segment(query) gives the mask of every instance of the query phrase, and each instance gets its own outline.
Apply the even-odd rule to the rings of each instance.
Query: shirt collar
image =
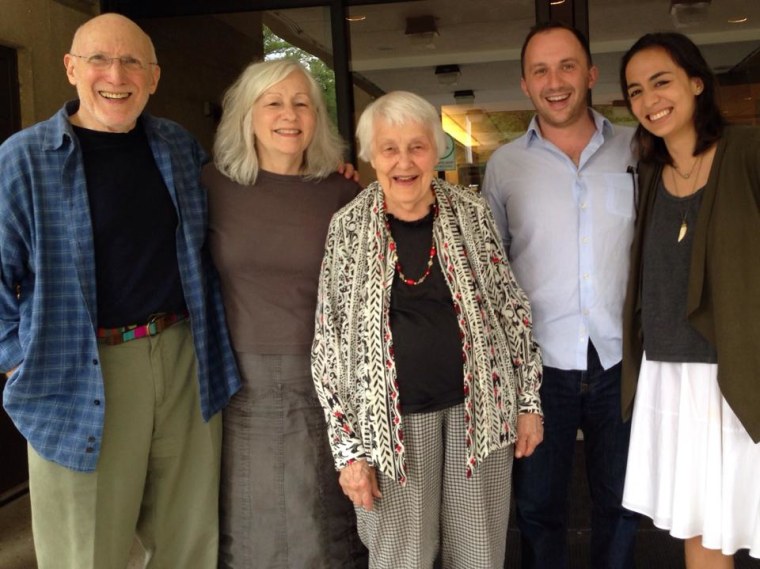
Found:
[[[596,138],[601,134],[604,139],[613,133],[613,125],[604,115],[589,107],[595,126],[596,132],[592,138]],[[538,122],[538,115],[534,115],[530,122],[524,138],[526,148],[530,146],[534,141],[539,140],[543,141]]]
[[[74,99],[65,103],[63,107],[52,117],[51,126],[46,135],[44,143],[46,149],[59,149],[65,142],[66,137],[73,141],[75,135],[69,118],[78,111],[80,103],[79,99]],[[146,133],[149,136],[158,129],[158,124],[150,114],[143,112],[138,119]]]
[[[44,148],[50,150],[57,149],[64,145],[66,139],[73,140],[75,136],[69,118],[72,114],[76,113],[79,107],[79,100],[73,100],[67,102],[52,118],[47,129],[43,143]]]

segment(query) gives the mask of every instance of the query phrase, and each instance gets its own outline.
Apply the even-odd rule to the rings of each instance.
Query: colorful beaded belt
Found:
[[[143,324],[126,326],[114,328],[97,328],[97,337],[100,342],[109,345],[118,345],[133,340],[145,337],[155,336],[176,323],[186,319],[189,316],[186,311],[182,313],[161,313],[152,315],[147,323]]]

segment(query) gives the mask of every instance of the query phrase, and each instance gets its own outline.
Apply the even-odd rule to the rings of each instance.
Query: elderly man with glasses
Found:
[[[140,28],[123,16],[107,13],[85,23],[76,33],[64,62],[69,81],[77,88],[78,100],[66,104],[56,115],[9,138],[0,149],[0,368],[10,374],[4,395],[5,408],[29,444],[30,488],[35,546],[40,569],[125,567],[135,532],[147,551],[146,566],[208,569],[217,568],[217,520],[221,430],[219,412],[240,385],[226,329],[218,280],[205,252],[206,196],[198,181],[205,155],[196,141],[177,124],[143,113],[148,99],[155,91],[161,74],[152,43]]]

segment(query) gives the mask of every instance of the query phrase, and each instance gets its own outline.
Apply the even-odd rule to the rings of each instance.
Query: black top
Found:
[[[392,286],[390,306],[390,320],[402,414],[438,411],[461,403],[464,399],[462,342],[450,290],[436,258],[429,276],[418,286],[410,286],[402,282],[396,272]],[[406,277],[416,280],[424,273],[432,241],[433,213],[418,221],[405,222],[388,215],[392,235],[396,243],[399,260]]]
[[[116,327],[147,322],[151,314],[163,312],[180,312],[186,308],[180,279],[176,247],[177,213],[153,156],[140,121],[129,133],[100,132],[78,127],[74,129],[83,151],[83,158],[94,237],[97,292],[98,327]]]
[[[718,363],[715,349],[688,322],[686,316],[687,294],[690,262],[697,217],[704,192],[700,190],[690,196],[679,198],[668,194],[661,181],[658,186],[651,218],[645,234],[643,256],[642,295],[642,324],[644,348],[648,361]],[[688,228],[683,239],[678,241],[679,231],[684,218]]]

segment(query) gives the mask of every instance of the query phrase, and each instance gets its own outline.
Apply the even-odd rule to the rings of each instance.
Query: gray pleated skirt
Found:
[[[367,554],[356,533],[356,522],[352,504],[341,492],[329,447],[324,416],[312,382],[309,355],[263,355],[236,353],[244,383],[241,391],[233,397],[223,416],[224,429],[221,484],[220,567],[240,569],[358,569],[367,567]]]

